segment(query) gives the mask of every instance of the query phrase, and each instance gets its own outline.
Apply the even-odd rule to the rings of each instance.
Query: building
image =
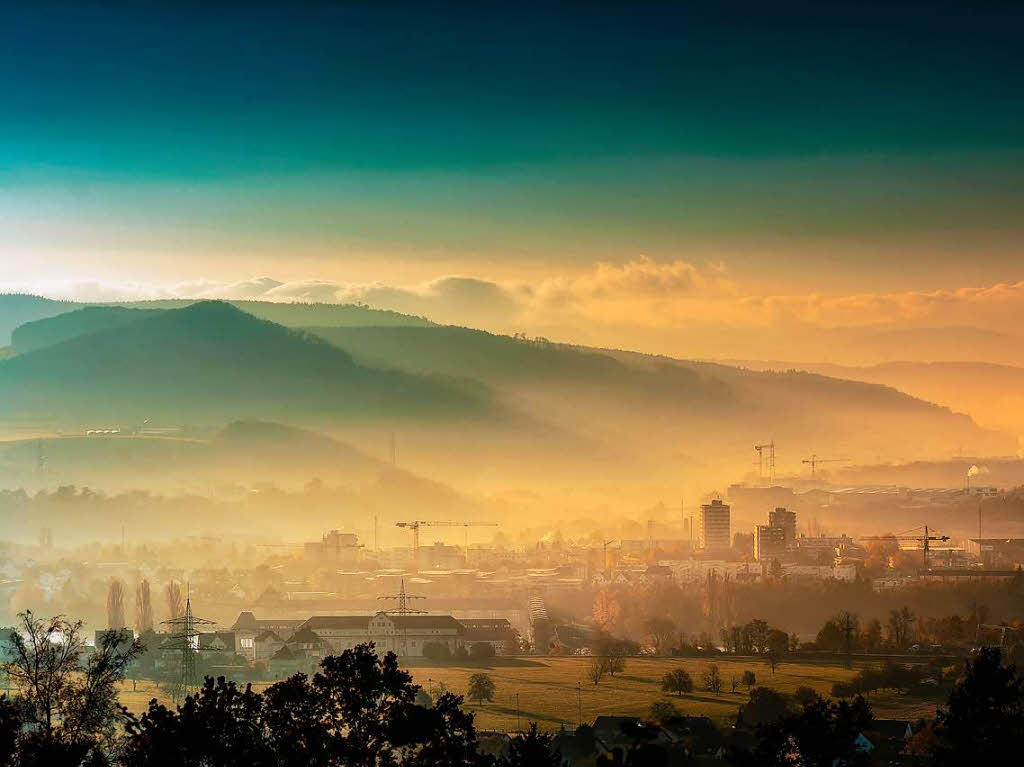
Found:
[[[711,503],[702,505],[698,523],[698,535],[699,547],[707,553],[724,553],[729,551],[731,547],[730,506],[715,498]]]
[[[480,643],[486,643],[491,645],[497,655],[514,653],[518,649],[517,634],[508,619],[459,619],[464,629],[463,641],[467,647]]]
[[[255,643],[257,638],[268,631],[273,632],[281,640],[287,640],[303,622],[301,619],[281,619],[257,620],[252,612],[245,611],[241,613],[230,630],[235,634],[238,653],[252,660],[256,659]]]
[[[784,545],[786,549],[792,549],[796,544],[796,527],[797,523],[796,512],[790,511],[783,507],[776,507],[774,510],[769,512],[768,522],[771,527],[784,529]]]
[[[464,646],[465,629],[459,621],[449,615],[398,615],[381,611],[372,616],[312,616],[300,626],[296,634],[308,630],[324,641],[332,653],[339,653],[363,643],[373,642],[378,653],[393,652],[401,656],[422,657],[424,644],[431,642],[446,645],[450,652]]]
[[[786,528],[769,525],[755,525],[754,534],[754,561],[769,563],[773,560],[781,561],[787,552],[786,541]]]
[[[321,541],[308,542],[304,544],[304,557],[313,561],[327,563],[343,567],[353,567],[358,564],[361,547],[355,534],[349,533],[343,533],[337,530],[332,530],[324,534]]]

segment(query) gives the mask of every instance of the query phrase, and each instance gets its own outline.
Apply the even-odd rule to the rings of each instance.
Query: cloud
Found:
[[[211,298],[356,303],[428,317],[440,322],[481,327],[502,332],[515,330],[555,334],[570,340],[585,335],[590,343],[606,334],[651,331],[666,339],[666,333],[730,330],[740,334],[744,329],[785,331],[792,328],[937,327],[961,325],[1004,330],[1015,327],[1024,312],[1024,282],[934,291],[899,291],[837,295],[758,295],[740,288],[722,265],[698,265],[681,260],[661,262],[642,257],[620,263],[602,262],[579,274],[557,275],[534,281],[499,281],[464,275],[448,275],[409,285],[317,279],[280,281],[266,275],[236,282],[200,279],[168,284],[91,280],[60,283],[0,284],[0,290],[28,292],[87,301],[182,298]]]

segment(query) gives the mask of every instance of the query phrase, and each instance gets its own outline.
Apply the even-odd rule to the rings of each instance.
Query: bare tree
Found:
[[[69,621],[60,616],[45,620],[36,618],[30,611],[20,614],[19,630],[10,632],[10,661],[3,665],[16,690],[29,724],[24,736],[28,741],[28,751],[39,756],[43,763],[77,764],[85,760],[117,713],[117,683],[124,678],[126,668],[143,649],[127,630],[100,632],[95,648],[83,662],[82,656],[87,650],[82,640],[82,623]]]
[[[590,662],[587,668],[587,677],[597,686],[607,671],[607,659],[602,657],[593,657]]]
[[[106,606],[107,612],[107,621],[109,629],[118,630],[125,628],[127,624],[125,613],[125,592],[124,583],[119,579],[115,578],[110,581],[108,590]]]
[[[718,665],[711,664],[703,675],[703,684],[705,690],[718,694],[721,692],[723,681]]]
[[[167,584],[165,593],[169,619],[173,619],[181,616],[184,612],[184,600],[180,586],[176,581],[172,581]]]
[[[154,626],[154,619],[152,606],[150,585],[147,579],[143,579],[138,582],[136,589],[136,619],[135,624],[139,634],[152,630]]]

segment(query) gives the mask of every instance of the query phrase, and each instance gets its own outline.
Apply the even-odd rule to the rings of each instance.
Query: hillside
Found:
[[[226,302],[256,317],[290,327],[314,326],[430,326],[434,324],[425,318],[353,304],[294,303],[282,302],[246,301]],[[21,326],[90,307],[121,309],[137,309],[149,312],[183,308],[202,301],[202,299],[182,299],[104,303],[93,304],[80,302],[60,301],[24,294],[0,294],[0,349],[11,342],[13,332]],[[68,334],[79,324],[82,332],[90,332],[115,324],[118,311],[107,315],[100,311],[90,315],[78,316],[74,323],[61,324],[61,333]],[[44,335],[32,336],[41,342]],[[65,335],[59,340],[66,340],[71,335]]]
[[[177,423],[199,423],[249,418],[356,419],[383,415],[430,419],[479,415],[489,411],[487,392],[480,386],[396,372],[382,372],[356,365],[347,353],[317,338],[254,317],[224,302],[204,302],[147,316],[134,322],[100,330],[0,361],[0,416],[45,417],[65,423],[91,425],[99,422],[136,423],[149,417]]]
[[[158,314],[162,310],[150,309],[132,309],[121,307],[107,307],[90,306],[26,323],[16,328],[11,335],[12,353],[23,354],[57,344],[74,338],[103,330],[129,325],[137,321]]]
[[[32,295],[16,294],[0,294],[0,346],[9,345],[12,332],[19,326],[25,323],[52,316],[73,310],[79,306],[71,302],[57,301]]]
[[[946,455],[958,445],[970,444],[982,449],[1005,449],[1011,442],[979,428],[967,417],[888,387],[797,371],[779,372],[748,370],[720,364],[687,361],[628,352],[582,348],[516,339],[458,327],[412,328],[363,328],[309,328],[309,332],[338,345],[366,364],[423,373],[460,374],[477,377],[510,402],[549,421],[576,428],[593,439],[618,446],[634,446],[685,461],[713,455],[746,461],[752,442],[770,438],[788,443],[793,451],[812,451],[828,446],[872,458],[878,455]]]
[[[979,362],[937,362],[931,363],[893,362],[861,367],[829,364],[745,360],[732,363],[756,370],[803,370],[829,376],[890,386],[918,397],[967,413],[983,426],[1024,435],[1024,368]]]

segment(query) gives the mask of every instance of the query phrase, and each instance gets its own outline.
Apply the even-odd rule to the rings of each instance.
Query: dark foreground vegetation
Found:
[[[884,729],[862,695],[833,702],[804,687],[791,697],[747,679],[749,700],[740,707],[733,727],[723,731],[704,717],[684,716],[670,700],[655,702],[647,721],[604,716],[572,733],[544,734],[533,723],[525,733],[506,735],[478,734],[461,697],[445,691],[432,698],[414,684],[393,653],[381,657],[367,644],[324,659],[317,674],[297,674],[259,691],[211,676],[180,705],[170,708],[153,700],[141,715],[119,705],[116,689],[143,648],[126,632],[101,632],[95,649],[82,646],[81,626],[58,617],[45,622],[26,612],[19,630],[4,638],[5,668],[13,693],[0,696],[0,764],[21,767],[49,765],[219,767],[505,767],[559,765],[685,765],[712,760],[719,764],[803,767],[882,764],[989,764],[1016,748],[1024,737],[1024,680],[995,647],[983,649],[965,663],[934,721],[902,723],[907,733],[886,739],[878,735]],[[693,682],[666,679],[665,691],[681,695]]]

